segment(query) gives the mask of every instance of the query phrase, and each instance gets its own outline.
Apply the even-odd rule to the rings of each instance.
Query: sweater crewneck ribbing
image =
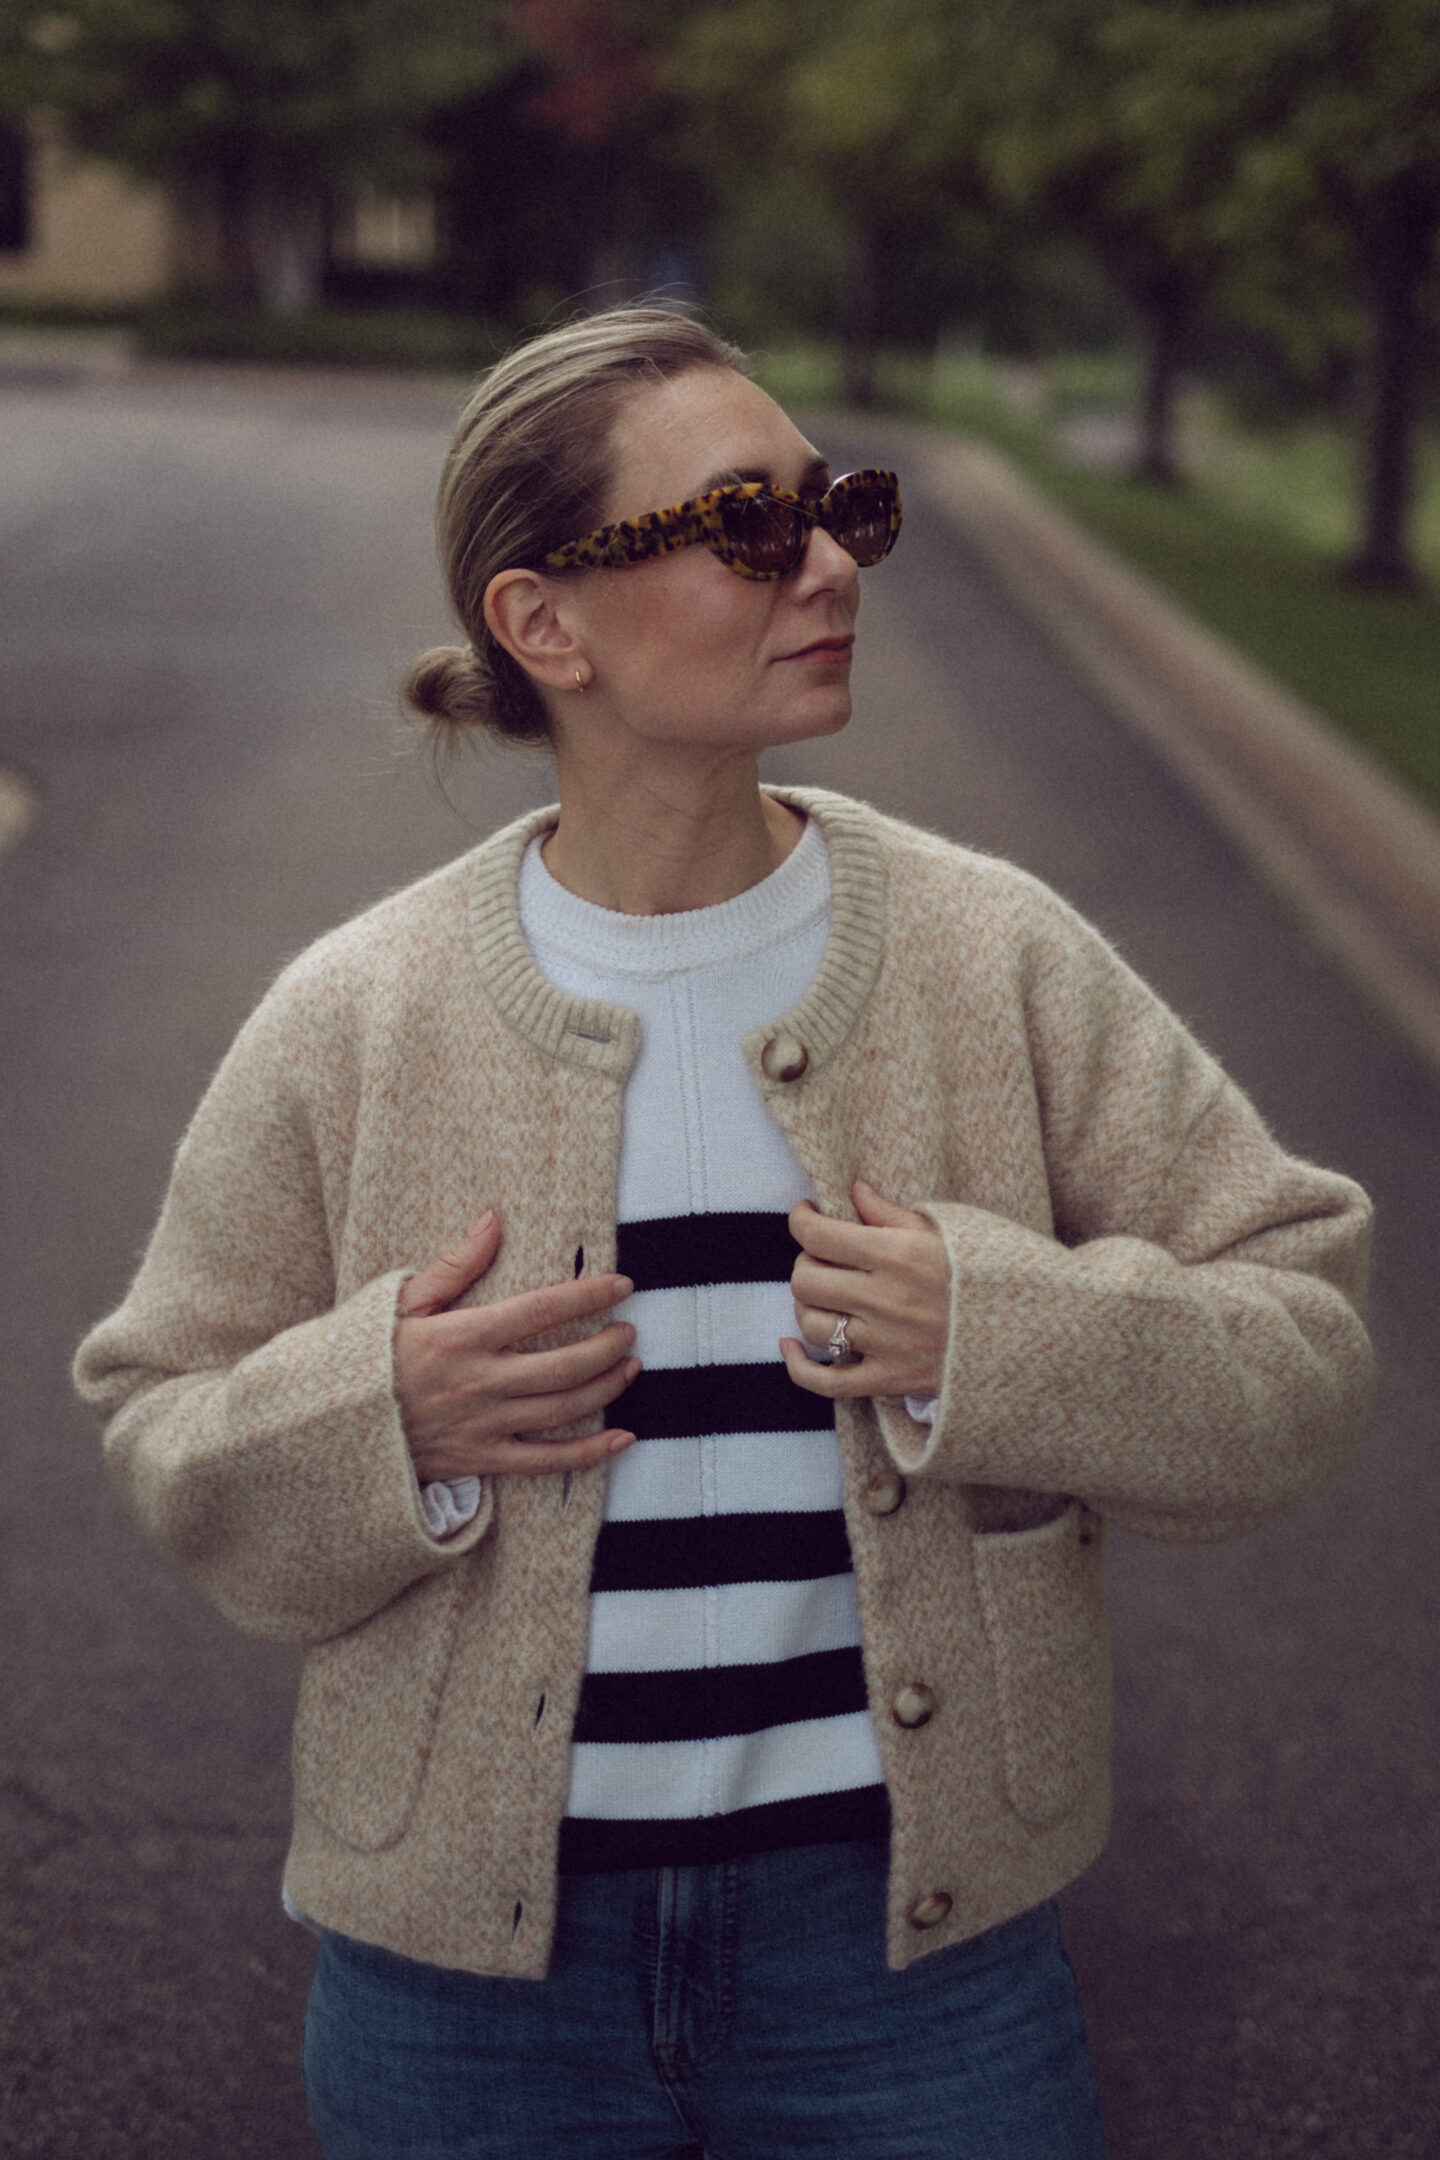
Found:
[[[737,966],[822,923],[829,909],[829,872],[824,842],[817,824],[808,819],[803,834],[787,858],[768,877],[725,902],[697,909],[652,915],[629,915],[585,901],[558,882],[543,862],[543,834],[532,840],[526,850],[520,877],[520,916],[531,951],[541,948],[552,959],[565,958],[612,977],[646,979],[721,966]]]

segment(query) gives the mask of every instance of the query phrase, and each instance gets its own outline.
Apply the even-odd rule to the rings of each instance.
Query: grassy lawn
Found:
[[[1157,489],[1065,454],[1066,438],[1081,419],[1113,424],[1133,388],[1124,356],[1086,356],[1008,372],[982,356],[953,353],[936,362],[889,355],[881,379],[886,406],[987,439],[1006,451],[1051,499],[1255,661],[1342,727],[1440,808],[1440,438],[1426,441],[1416,551],[1431,589],[1419,599],[1402,599],[1348,590],[1337,574],[1353,533],[1352,447],[1337,423],[1312,420],[1271,431],[1242,427],[1211,402],[1197,400],[1184,429],[1194,478],[1181,490]],[[839,397],[834,356],[816,347],[765,356],[762,377],[782,402],[817,405]]]
[[[1396,598],[1348,590],[1336,577],[1341,549],[1288,530],[1260,501],[1253,507],[1233,504],[1200,487],[1174,495],[1107,474],[1068,468],[1037,459],[1027,467],[1049,495],[1110,546],[1320,711],[1326,714],[1440,807],[1440,600]]]

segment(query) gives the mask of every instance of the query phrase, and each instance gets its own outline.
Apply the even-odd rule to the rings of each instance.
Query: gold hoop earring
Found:
[[[580,670],[576,667],[575,672],[575,680],[579,691],[583,696],[587,687]]]

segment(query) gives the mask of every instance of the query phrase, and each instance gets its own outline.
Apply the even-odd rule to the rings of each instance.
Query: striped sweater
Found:
[[[819,826],[812,820],[790,858],[766,881],[722,905],[679,915],[624,917],[575,898],[548,875],[536,842],[526,854],[519,885],[521,924],[540,967],[569,993],[628,1006],[641,1016],[642,1048],[626,1091],[618,1190],[618,1266],[636,1285],[620,1316],[633,1322],[644,1371],[610,1415],[636,1432],[638,1444],[614,1462],[591,1579],[589,1657],[574,1733],[559,1865],[566,1872],[701,1862],[779,1846],[885,1834],[886,1794],[866,1693],[832,1406],[789,1381],[777,1344],[795,1325],[788,1279],[796,1254],[786,1216],[811,1189],[789,1144],[764,1107],[739,1049],[743,1035],[797,1002],[817,968],[829,925],[829,870]]]

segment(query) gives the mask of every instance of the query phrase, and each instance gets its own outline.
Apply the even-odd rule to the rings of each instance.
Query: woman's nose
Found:
[[[795,574],[798,579],[807,584],[828,585],[844,590],[858,582],[858,566],[854,558],[817,522],[811,529],[804,554]]]

